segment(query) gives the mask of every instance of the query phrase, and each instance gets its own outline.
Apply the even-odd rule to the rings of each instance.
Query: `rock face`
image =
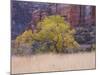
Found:
[[[11,5],[12,11],[12,26],[11,24],[12,30],[11,28],[12,32],[12,39],[15,39],[16,37],[17,36],[27,29],[32,29],[33,32],[35,28],[35,27],[37,24],[37,22],[41,21],[43,18],[49,15],[54,15],[58,14],[64,17],[66,21],[67,21],[74,27],[80,26],[84,26],[95,25],[95,6],[82,5],[78,5],[64,4],[48,3],[31,2],[19,1],[12,1],[12,7]]]
[[[58,4],[58,8],[57,6],[58,10],[57,13],[59,13],[59,15],[63,16],[67,22],[68,21],[72,26],[78,25],[79,23],[79,21],[80,17],[79,19],[80,13],[80,6],[74,5],[69,5],[63,4],[65,5],[61,4]]]

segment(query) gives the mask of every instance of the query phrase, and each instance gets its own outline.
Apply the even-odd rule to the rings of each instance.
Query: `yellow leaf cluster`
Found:
[[[32,30],[26,30],[26,31],[22,33],[22,35],[17,36],[16,41],[16,43],[20,44],[23,43],[27,43],[31,44],[34,36],[33,35]]]

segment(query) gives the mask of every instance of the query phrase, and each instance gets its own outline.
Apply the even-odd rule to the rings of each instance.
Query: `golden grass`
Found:
[[[91,53],[86,53],[70,54],[54,54],[50,53],[46,54],[41,54],[30,56],[22,56],[24,57],[16,56],[12,56],[12,72],[13,74],[18,73],[23,73],[38,72],[44,72],[53,71],[57,71],[72,70],[87,69],[94,69],[95,67],[95,52],[89,52]]]

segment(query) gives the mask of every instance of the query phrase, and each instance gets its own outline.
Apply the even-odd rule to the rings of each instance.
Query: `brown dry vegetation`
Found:
[[[44,72],[53,71],[57,71],[72,70],[87,69],[94,69],[95,67],[95,52],[91,52],[89,53],[84,53],[68,54],[51,54],[53,53],[45,54],[41,54],[30,56],[21,56],[23,57],[19,56],[12,56],[12,72],[13,74],[18,73],[23,73],[38,72]]]

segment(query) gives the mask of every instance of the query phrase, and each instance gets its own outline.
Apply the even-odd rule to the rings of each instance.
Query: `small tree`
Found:
[[[54,49],[57,53],[59,52],[63,52],[64,48],[78,48],[79,46],[79,44],[75,41],[74,36],[75,31],[70,25],[70,24],[65,21],[64,22],[64,18],[58,15],[52,15],[54,16],[49,16],[45,18],[40,22],[38,23],[35,30],[34,31],[33,33],[32,30],[27,30],[21,35],[16,38],[16,41],[18,44],[23,43],[27,43],[31,45],[32,45],[32,43],[36,41],[42,44],[47,45],[49,43],[50,45],[50,43],[53,44],[52,48],[51,46],[52,49],[54,45],[54,47],[56,49]],[[45,47],[40,47],[43,48]],[[47,43],[45,43],[46,41]],[[44,45],[40,45],[42,46]],[[50,42],[47,42],[48,41]]]
[[[70,25],[70,24],[65,21],[64,22],[64,18],[58,15],[52,15],[54,16],[49,16],[45,18],[40,22],[38,24],[36,28],[37,28],[37,33],[35,37],[34,38],[35,40],[44,41],[48,40],[53,42],[56,52],[62,52],[62,51],[64,47],[69,48],[75,48],[79,47],[79,44],[75,41],[74,36],[75,31]]]

